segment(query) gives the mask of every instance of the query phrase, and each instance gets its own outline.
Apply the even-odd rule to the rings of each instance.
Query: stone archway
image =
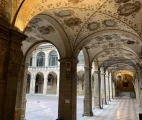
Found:
[[[42,93],[43,93],[43,89],[44,81],[44,75],[40,72],[38,72],[35,77],[35,94]]]
[[[55,72],[50,72],[48,75],[47,80],[48,78],[47,82],[48,80],[47,87],[47,94],[56,94],[57,90],[57,76]]]

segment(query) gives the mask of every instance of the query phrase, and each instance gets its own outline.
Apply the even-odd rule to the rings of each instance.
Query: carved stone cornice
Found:
[[[0,24],[0,38],[4,40],[11,41],[15,42],[20,43],[28,37],[24,34],[20,32],[13,28],[8,27]]]

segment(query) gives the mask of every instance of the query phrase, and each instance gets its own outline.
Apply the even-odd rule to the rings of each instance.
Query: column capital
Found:
[[[101,75],[107,75],[105,73],[101,73]]]
[[[89,66],[88,66],[83,68],[86,70],[91,70],[93,68]]]
[[[0,34],[0,38],[5,38],[3,39],[11,40],[15,42],[20,43],[28,37],[24,34],[20,32],[15,29],[3,26],[4,25],[0,25],[0,29],[1,33]],[[11,39],[9,39],[9,36],[11,36]]]
[[[100,71],[96,70],[95,69],[94,73],[100,73]]]
[[[77,64],[78,63],[78,59],[72,58],[62,58],[58,60],[60,63],[64,63],[69,62],[76,63]]]

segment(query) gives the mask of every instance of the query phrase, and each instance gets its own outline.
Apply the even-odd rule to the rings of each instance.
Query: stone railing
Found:
[[[61,68],[58,66],[47,66],[39,67],[35,67],[29,66],[28,69],[28,71],[57,71]],[[78,65],[77,67],[77,71],[81,71],[80,70],[84,71],[84,65]]]
[[[33,67],[29,66],[28,69],[28,71],[55,71],[59,70],[59,66],[49,66],[37,67]]]

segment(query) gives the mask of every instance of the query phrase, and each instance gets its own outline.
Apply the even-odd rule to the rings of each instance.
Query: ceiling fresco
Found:
[[[104,16],[106,15],[114,19],[116,19],[124,23],[129,26],[140,35],[142,35],[141,30],[141,26],[140,26],[142,21],[140,17],[139,19],[139,13],[140,15],[142,11],[141,7],[142,1],[138,0],[98,0],[93,1],[91,0],[60,0],[56,1],[50,0],[42,0],[42,2],[41,2],[37,0],[34,2],[32,2],[29,0],[29,2],[25,2],[23,6],[23,9],[28,9],[25,12],[21,10],[21,11],[18,16],[19,20],[20,18],[25,24],[26,25],[28,21],[29,21],[36,15],[44,11],[48,11],[48,12],[52,10],[54,11],[57,9],[62,9],[66,8],[67,10],[71,8],[80,10],[73,13],[78,13],[81,9],[83,13],[81,15],[83,16],[80,18],[81,17],[79,16],[75,16],[79,18],[84,22],[84,19],[87,23],[88,19],[85,17],[85,13],[83,12],[87,12],[88,10],[87,16],[88,14],[89,18],[94,15],[99,13],[100,14],[104,14]],[[19,17],[23,15],[26,17],[22,19],[21,19],[21,17]],[[28,8],[29,3],[31,6],[31,8]],[[67,11],[65,16],[68,16],[69,12],[68,14]],[[60,13],[61,15],[62,17],[62,13]],[[18,19],[17,18],[17,23],[18,21]],[[101,19],[103,17],[102,15]],[[139,27],[138,25],[139,22]],[[112,23],[111,24],[112,26]]]
[[[114,76],[116,76],[120,75],[125,74],[129,75],[133,77],[134,76],[134,72],[126,70],[122,70],[120,71],[116,71],[112,72],[114,73]]]
[[[50,39],[51,43],[53,41],[61,44],[61,41],[64,36],[61,33],[61,29],[62,29],[67,37],[66,41],[70,45],[71,51],[75,51],[76,53],[84,48],[86,49],[89,55],[90,61],[94,58],[99,61],[102,61],[98,64],[101,65],[103,64],[108,66],[117,62],[118,63],[122,62],[122,59],[127,61],[123,61],[123,63],[128,64],[128,66],[122,66],[122,70],[126,68],[131,67],[130,60],[132,65],[139,62],[140,50],[141,46],[142,34],[142,17],[140,17],[142,14],[142,0],[41,0],[25,0],[25,1],[16,19],[15,26],[25,33],[29,37],[25,41],[32,44],[38,41],[43,40]],[[41,19],[41,16],[47,17],[48,15],[55,22],[48,21],[48,19]],[[59,30],[56,28],[57,24],[62,28]]]

